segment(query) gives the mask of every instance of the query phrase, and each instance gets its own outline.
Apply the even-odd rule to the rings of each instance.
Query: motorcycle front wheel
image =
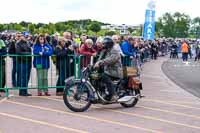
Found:
[[[88,110],[88,109],[91,105],[91,101],[89,100],[90,92],[88,87],[84,84],[80,82],[75,82],[77,83],[74,83],[69,86],[65,87],[63,98],[65,104],[71,111],[78,112],[83,112],[87,110]]]

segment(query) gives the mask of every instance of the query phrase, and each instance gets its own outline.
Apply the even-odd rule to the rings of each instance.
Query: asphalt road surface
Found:
[[[28,90],[34,96],[30,97],[18,97],[18,91],[10,91],[10,94],[15,95],[8,99],[0,97],[0,133],[200,133],[200,99],[196,97],[179,87],[165,76],[161,68],[162,64],[166,61],[166,58],[159,58],[159,60],[149,62],[144,65],[141,78],[144,88],[142,92],[146,97],[140,100],[134,108],[122,108],[119,104],[107,105],[93,105],[88,111],[81,113],[75,113],[69,110],[64,104],[62,97],[55,96],[55,89],[51,89],[50,92],[53,95],[50,97],[37,97],[37,90]],[[7,73],[8,77],[11,73]],[[55,75],[55,81],[53,83],[57,80]]]
[[[193,60],[189,60],[189,61],[184,63],[181,59],[177,60],[176,59],[172,59],[163,63],[162,68],[165,74],[178,85],[180,86],[187,91],[198,97],[200,97],[200,62],[194,62]]]

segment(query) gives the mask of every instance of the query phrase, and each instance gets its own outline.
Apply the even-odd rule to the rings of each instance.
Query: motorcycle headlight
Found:
[[[86,81],[86,79],[82,79],[82,82],[85,83]]]

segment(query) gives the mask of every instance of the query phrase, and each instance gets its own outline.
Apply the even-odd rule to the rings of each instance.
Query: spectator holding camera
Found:
[[[68,40],[63,37],[60,37],[58,43],[58,45],[56,47],[56,68],[58,71],[58,77],[56,93],[57,96],[62,96],[63,94],[64,87],[62,87],[66,84],[64,83],[65,79],[66,79],[74,74],[74,66],[73,53],[73,49],[71,41]]]
[[[38,84],[38,96],[42,96],[42,91],[44,92],[46,96],[50,96],[50,95],[48,91],[48,70],[50,66],[50,62],[49,55],[50,57],[53,53],[52,47],[48,44],[45,38],[45,36],[41,35],[37,38],[37,39],[33,49],[34,56],[35,55],[33,63],[35,68],[36,68],[37,72]]]
[[[20,87],[19,94],[21,96],[31,96],[31,94],[28,94],[28,85],[30,77],[32,65],[31,47],[28,46],[27,40],[24,35],[21,35],[20,39],[21,40],[16,43],[16,55],[17,53],[16,64],[17,80],[17,87]]]

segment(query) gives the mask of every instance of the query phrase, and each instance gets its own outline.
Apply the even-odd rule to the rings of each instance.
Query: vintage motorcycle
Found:
[[[171,48],[170,54],[170,58],[178,58],[178,53],[176,48]]]
[[[142,96],[141,97],[142,83],[138,80],[133,80],[136,79],[132,77],[128,77],[121,79],[114,79],[112,80],[115,90],[117,94],[117,97],[115,101],[110,101],[106,99],[109,94],[108,90],[106,86],[102,81],[102,74],[100,73],[90,65],[87,66],[81,73],[81,78],[77,79],[73,77],[71,77],[65,80],[65,86],[63,98],[65,105],[71,110],[75,112],[83,112],[87,110],[91,105],[92,104],[104,104],[102,105],[118,103],[122,105],[124,107],[134,107]]]

